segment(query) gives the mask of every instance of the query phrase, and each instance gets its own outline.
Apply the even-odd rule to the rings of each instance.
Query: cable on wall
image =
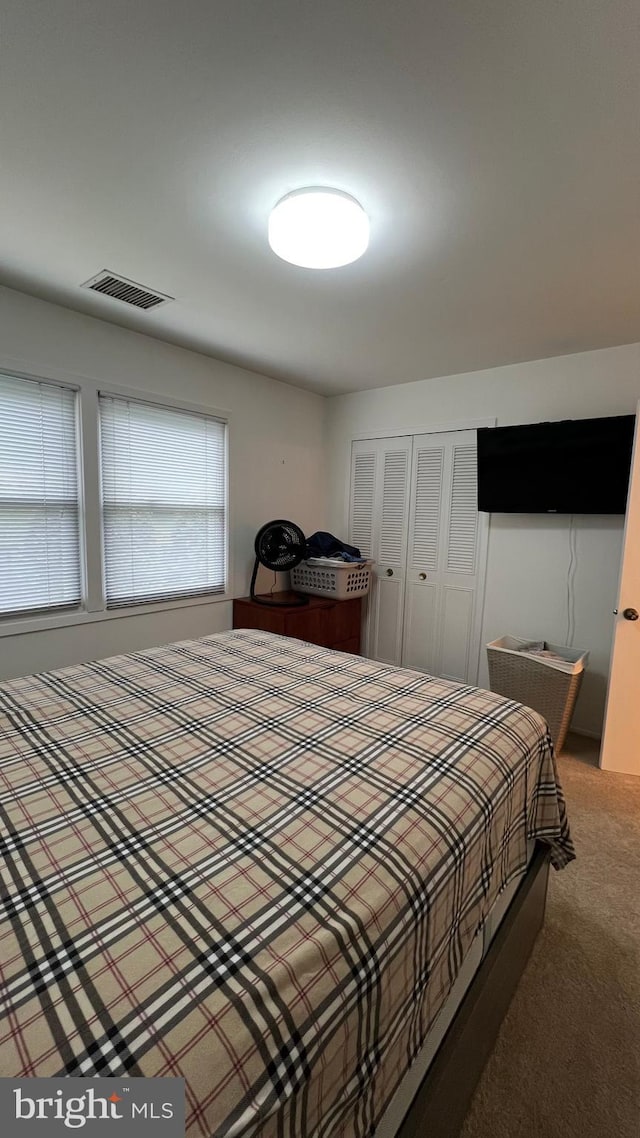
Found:
[[[569,538],[569,545],[570,557],[567,575],[567,632],[565,644],[572,648],[575,634],[575,577],[577,569],[577,533],[574,522],[573,513],[570,517]]]

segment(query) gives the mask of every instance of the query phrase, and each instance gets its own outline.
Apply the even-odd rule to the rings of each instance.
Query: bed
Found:
[[[488,692],[260,632],[243,629],[11,681],[0,687],[0,793],[3,893],[0,949],[5,1010],[0,1029],[1,1076],[184,1075],[188,1138],[372,1138],[401,1082],[408,1077],[497,904],[523,878],[536,842],[537,856],[561,869],[574,855],[546,724],[532,711]]]

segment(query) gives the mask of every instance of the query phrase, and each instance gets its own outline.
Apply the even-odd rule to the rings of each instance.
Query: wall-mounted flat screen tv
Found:
[[[478,507],[480,511],[514,513],[625,514],[633,443],[635,415],[587,419],[478,429]]]

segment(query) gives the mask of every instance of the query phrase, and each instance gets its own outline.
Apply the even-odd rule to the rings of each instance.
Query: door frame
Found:
[[[381,427],[354,433],[349,436],[346,466],[344,514],[346,532],[349,524],[351,492],[352,451],[354,442],[365,441],[374,441],[408,436],[412,438],[419,435],[463,432],[498,425],[496,416],[478,419],[447,421],[422,427],[414,426],[409,429],[386,429]],[[490,514],[479,511],[478,569],[476,600],[470,646],[470,682],[477,686],[482,650],[482,630],[484,619],[490,519]],[[369,650],[369,626],[368,597],[364,597],[362,642],[365,653]]]
[[[624,607],[625,602],[623,598],[625,558],[628,543],[631,538],[631,521],[637,526],[638,518],[638,503],[640,496],[640,400],[636,409],[636,421],[631,461],[629,486],[616,599],[616,607],[613,611],[614,619],[604,720],[599,759],[599,768],[615,772],[640,776],[640,766],[636,763],[630,764],[620,761],[614,745],[620,736],[619,728],[613,726],[614,710],[614,685],[621,683],[616,666],[616,638],[621,615],[618,611]]]

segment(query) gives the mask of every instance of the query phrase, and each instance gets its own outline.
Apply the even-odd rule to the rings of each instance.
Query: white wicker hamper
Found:
[[[547,721],[556,753],[561,750],[569,727],[589,656],[588,652],[546,642],[525,641],[514,637],[505,636],[487,644],[487,651],[490,685],[491,690],[508,698],[526,705],[539,712]],[[543,643],[543,648],[554,651],[562,660],[527,654],[526,648],[540,647]]]
[[[291,586],[293,590],[307,594],[331,597],[335,599],[347,599],[364,595],[369,591],[372,562],[356,563],[349,563],[334,559],[324,558],[310,558],[291,570]]]

